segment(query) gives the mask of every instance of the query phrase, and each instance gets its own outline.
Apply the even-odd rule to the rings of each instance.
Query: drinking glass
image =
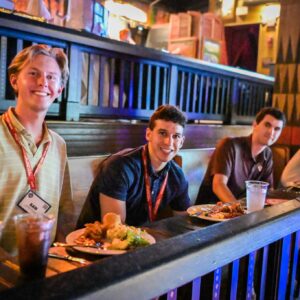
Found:
[[[251,180],[247,181],[246,182],[246,200],[247,212],[251,212],[263,209],[265,204],[266,195],[269,183],[261,181]]]
[[[23,279],[30,279],[43,278],[45,275],[48,258],[48,253],[51,242],[51,234],[54,223],[54,218],[41,215],[21,214],[14,217],[16,228],[16,233],[18,249],[18,255],[21,274]]]

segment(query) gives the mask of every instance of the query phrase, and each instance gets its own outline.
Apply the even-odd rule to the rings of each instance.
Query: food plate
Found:
[[[73,248],[79,251],[91,254],[102,255],[118,255],[126,252],[129,250],[114,250],[102,248],[97,248],[83,247],[77,246]],[[76,239],[84,233],[85,229],[86,228],[82,228],[72,232],[67,235],[66,240],[67,243],[74,244]],[[145,232],[144,231],[141,235],[143,238],[147,240],[150,244],[154,244],[155,242],[155,238],[151,235]]]
[[[284,199],[283,199],[270,198],[266,199],[265,205],[275,205],[283,203],[288,201],[290,200]]]
[[[223,222],[228,220],[230,219],[222,219],[205,216],[205,212],[206,212],[212,209],[215,205],[213,204],[203,204],[205,205],[200,205],[192,206],[187,209],[187,211],[190,216],[206,220],[217,222]]]

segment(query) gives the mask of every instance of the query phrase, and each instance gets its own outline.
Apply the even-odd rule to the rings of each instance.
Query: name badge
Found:
[[[38,194],[31,190],[29,190],[25,195],[19,202],[17,205],[23,210],[28,213],[35,214],[45,214],[51,207],[51,205],[41,198]]]

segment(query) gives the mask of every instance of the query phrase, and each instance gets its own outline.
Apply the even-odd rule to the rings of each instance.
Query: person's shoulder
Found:
[[[169,163],[170,165],[170,169],[168,169],[172,172],[171,173],[176,175],[176,177],[181,177],[179,178],[185,179],[185,175],[181,167],[173,160],[172,159]]]
[[[132,166],[140,165],[141,163],[141,147],[136,147],[138,148],[127,148],[120,151],[109,156],[107,160],[105,162],[106,165],[123,166],[127,166],[134,165]]]
[[[226,147],[227,145],[227,147],[235,144],[236,143],[236,139],[238,138],[235,137],[225,137],[223,138],[218,142],[216,147],[219,148]]]
[[[49,133],[52,139],[52,142],[56,142],[55,143],[64,147],[66,146],[66,143],[62,136],[61,136],[57,133],[54,131],[48,128]]]
[[[273,157],[272,150],[269,146],[266,146],[264,150],[263,151],[266,159],[271,159]]]
[[[0,128],[1,134],[3,130],[4,132],[4,128],[7,126],[4,125],[3,116],[2,114],[0,117]]]

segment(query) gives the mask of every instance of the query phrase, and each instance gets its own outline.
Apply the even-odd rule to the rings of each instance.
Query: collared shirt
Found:
[[[52,214],[57,218],[59,205],[69,209],[73,205],[67,205],[67,201],[72,197],[71,193],[70,182],[67,171],[65,172],[67,162],[66,147],[64,140],[54,132],[50,130],[44,124],[44,133],[42,141],[37,147],[33,138],[15,116],[12,107],[8,111],[10,119],[16,131],[20,138],[20,142],[25,149],[31,165],[34,168],[40,159],[45,146],[50,140],[50,144],[47,155],[41,168],[36,176],[37,188],[36,192],[51,206],[47,214]],[[11,134],[3,117],[1,115],[0,120],[0,218],[3,222],[4,226],[3,232],[0,244],[3,248],[12,253],[16,252],[15,230],[13,221],[13,217],[17,214],[25,212],[17,206],[22,197],[29,191],[29,186],[23,160],[22,151],[20,147],[15,141]],[[56,225],[53,231],[53,239],[56,231]]]
[[[142,146],[134,149],[126,149],[111,156],[101,163],[99,172],[94,181],[84,205],[77,224],[78,229],[83,227],[85,223],[93,222],[100,219],[100,215],[99,194],[102,193],[110,197],[126,202],[126,224],[131,225],[138,226],[148,221],[148,207],[146,197],[146,191],[142,160]],[[167,171],[169,172],[167,184],[159,210],[158,214],[169,206],[174,210],[183,211],[189,207],[190,201],[188,194],[188,184],[180,167],[173,161],[169,162],[164,169],[157,174],[154,171],[150,163],[149,154],[147,154],[148,168],[152,193],[152,201],[155,201]]]
[[[251,152],[251,145],[252,135],[246,137],[226,138],[220,141],[215,150],[211,158],[197,197],[196,204],[211,203],[215,203],[219,200],[212,190],[212,186],[213,176],[216,174],[225,174],[228,178],[227,186],[236,198],[240,198],[245,196],[246,189],[245,182],[247,180],[259,180],[268,182],[272,188],[273,184],[273,162],[271,149],[267,147],[254,159]]]

